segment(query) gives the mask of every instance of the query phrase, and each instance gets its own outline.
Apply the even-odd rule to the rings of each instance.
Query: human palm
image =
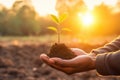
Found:
[[[54,57],[56,58],[50,58],[46,55],[44,54],[40,55],[41,60],[42,60],[47,64],[52,67],[63,72],[67,74],[71,74],[75,73],[80,72],[91,70],[95,68],[95,62],[93,58],[84,51],[80,49],[76,48],[71,48],[71,50],[78,56],[72,59],[67,60],[59,58]]]

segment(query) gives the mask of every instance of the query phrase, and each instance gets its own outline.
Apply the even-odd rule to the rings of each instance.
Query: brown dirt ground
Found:
[[[50,46],[49,46],[45,44],[31,44],[27,45],[25,44],[21,46],[17,45],[5,45],[7,46],[0,45],[0,80],[120,80],[120,78],[116,77],[98,77],[98,74],[97,76],[96,71],[92,71],[80,73],[71,75],[67,75],[48,66],[43,63],[42,62],[39,58],[39,55],[42,53],[48,53]],[[101,45],[91,46],[93,45],[83,44],[78,44],[82,46],[80,47],[88,52],[93,48],[100,46]],[[77,45],[75,46],[70,45],[72,46],[70,47],[78,47]]]

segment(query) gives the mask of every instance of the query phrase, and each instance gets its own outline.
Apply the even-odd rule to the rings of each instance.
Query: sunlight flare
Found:
[[[94,19],[93,15],[89,12],[88,12],[84,14],[79,13],[79,16],[81,20],[84,27],[88,27],[93,24],[94,20]]]

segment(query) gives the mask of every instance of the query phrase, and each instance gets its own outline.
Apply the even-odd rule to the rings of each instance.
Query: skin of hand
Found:
[[[77,48],[70,48],[74,53],[76,56],[81,55],[86,55],[87,53],[81,49]]]
[[[72,59],[67,60],[55,57],[53,58],[49,58],[46,54],[42,54],[40,55],[40,59],[47,64],[52,67],[65,73],[71,75],[69,74],[74,74],[75,73],[87,71],[95,69],[95,61],[96,59],[92,56],[88,54],[82,50],[77,48],[71,48],[71,50],[78,56]]]

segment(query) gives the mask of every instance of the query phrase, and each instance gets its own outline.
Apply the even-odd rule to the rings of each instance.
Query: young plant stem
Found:
[[[61,34],[61,30],[60,26],[56,27],[58,28],[58,43],[60,43]]]
[[[58,43],[60,43],[60,32],[58,32]]]

